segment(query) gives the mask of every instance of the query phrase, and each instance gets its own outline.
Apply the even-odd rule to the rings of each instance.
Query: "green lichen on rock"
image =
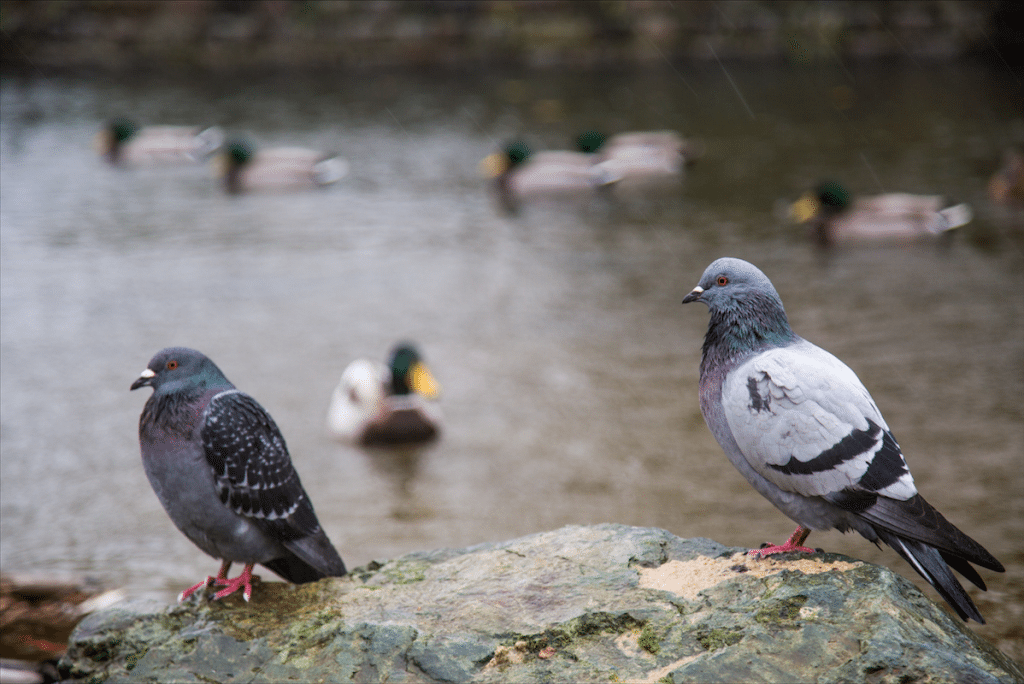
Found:
[[[682,540],[662,530],[611,525],[571,527],[500,543],[419,553],[355,569],[349,576],[299,586],[261,581],[248,604],[236,596],[212,603],[203,595],[171,608],[152,602],[127,603],[87,617],[78,626],[59,667],[71,681],[181,682],[384,681],[418,682],[651,681],[800,681],[927,680],[933,672],[951,672],[958,681],[1024,681],[1020,668],[916,590],[910,582],[884,568],[863,563],[840,571],[825,564],[817,575],[789,570],[760,579],[749,573],[731,573],[703,587],[696,596],[640,586],[640,574],[669,562],[727,558],[733,551],[707,539]]]
[[[426,577],[426,569],[429,564],[424,561],[414,560],[406,561],[400,560],[398,561],[386,563],[379,566],[379,576],[389,583],[400,585],[423,581]]]
[[[739,643],[743,639],[742,631],[738,629],[720,628],[712,628],[714,629],[698,630],[695,636],[701,645],[708,651],[714,651],[721,648]]]
[[[789,629],[799,629],[797,621],[800,616],[802,607],[807,603],[807,596],[798,595],[780,600],[770,600],[755,614],[754,620],[762,624]]]
[[[660,649],[660,641],[656,631],[650,623],[645,623],[638,639],[639,646],[651,654],[657,655]]]

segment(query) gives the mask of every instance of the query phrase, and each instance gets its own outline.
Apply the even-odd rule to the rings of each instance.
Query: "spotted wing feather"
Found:
[[[220,500],[236,513],[256,520],[260,526],[283,542],[319,532],[319,523],[292,463],[283,437],[272,418],[260,404],[250,396],[237,390],[229,390],[213,396],[205,412],[201,436],[207,459],[214,472]]]

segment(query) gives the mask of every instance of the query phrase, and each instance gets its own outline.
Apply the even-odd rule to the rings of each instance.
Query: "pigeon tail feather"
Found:
[[[319,574],[311,579],[319,579],[325,577],[339,577],[345,575],[347,570],[340,556],[322,531],[315,534],[297,539],[283,541],[282,545],[294,554],[295,560],[309,567],[312,572]],[[288,576],[281,575],[287,579],[296,583],[309,580],[292,580]],[[288,567],[294,567],[296,563],[292,562]]]
[[[295,584],[299,584],[317,581],[326,577],[346,575],[346,569],[341,559],[337,557],[337,562],[340,570],[326,572],[307,562],[297,555],[290,554],[286,556],[261,563],[282,578]]]
[[[943,598],[957,613],[963,620],[972,619],[981,624],[986,623],[977,608],[944,560],[944,555],[937,549],[917,540],[904,538],[884,528],[875,528],[879,538],[892,548],[912,566]]]
[[[883,529],[892,534],[934,547],[945,556],[951,556],[997,572],[1005,571],[1001,563],[976,541],[962,532],[946,519],[919,494],[905,501],[879,496],[874,505],[859,513],[860,517],[870,523],[876,531]]]

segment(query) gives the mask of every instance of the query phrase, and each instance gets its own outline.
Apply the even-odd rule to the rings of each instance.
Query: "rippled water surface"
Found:
[[[1018,81],[980,69],[760,70],[712,66],[693,69],[556,76],[403,74],[353,77],[119,81],[102,78],[3,78],[0,144],[2,447],[0,544],[3,570],[71,571],[166,600],[218,566],[173,528],[146,481],[138,455],[137,420],[147,393],[127,389],[158,348],[186,344],[208,353],[236,385],[258,398],[280,425],[321,520],[349,567],[415,550],[500,540],[570,524],[609,522],[653,526],[744,547],[786,538],[793,524],[753,491],[727,461],[700,417],[696,387],[706,309],[679,305],[711,259],[730,254],[754,261],[775,281],[796,331],[843,358],[861,376],[901,442],[922,494],[1005,563],[1005,576],[983,571],[991,591],[972,593],[990,624],[974,629],[1021,659],[1024,616],[1024,236],[1021,218],[988,204],[983,188],[1004,147],[1024,139]],[[610,205],[595,200],[531,205],[515,219],[499,214],[476,170],[478,161],[511,135],[522,132],[538,147],[563,147],[586,127],[614,131],[668,127],[704,140],[706,151],[679,192]],[[348,178],[321,192],[228,197],[203,167],[112,169],[97,160],[90,141],[104,119],[124,112],[146,123],[216,123],[269,144],[317,146],[342,152],[352,166]],[[442,385],[446,427],[441,441],[423,450],[364,450],[332,442],[322,427],[330,394],[344,366],[356,356],[383,357],[393,341],[415,339]],[[847,248],[823,258],[779,208],[825,176],[842,178],[855,192],[940,192],[973,205],[976,219],[945,244]],[[812,536],[815,545],[884,564],[918,580],[904,561],[858,537],[831,532]]]

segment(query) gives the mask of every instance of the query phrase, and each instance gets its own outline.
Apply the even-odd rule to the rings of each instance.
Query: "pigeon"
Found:
[[[218,600],[242,588],[245,601],[251,598],[254,565],[258,562],[290,582],[301,583],[345,575],[345,565],[319,524],[311,502],[292,463],[283,436],[267,411],[252,397],[236,389],[208,357],[192,349],[177,347],[159,351],[131,387],[131,391],[146,386],[154,388],[141,414],[139,428],[142,462],[152,487],[175,525],[204,552],[223,561],[219,573],[181,592],[179,602],[201,588],[212,585],[222,587],[213,597]],[[232,562],[244,563],[244,571],[235,579],[226,576]]]
[[[760,556],[794,551],[814,553],[802,545],[812,530],[854,530],[877,545],[883,541],[907,561],[962,618],[984,623],[981,614],[950,569],[954,569],[984,591],[987,587],[971,563],[1001,573],[1005,568],[984,548],[950,523],[918,493],[902,451],[867,390],[853,371],[833,355],[796,335],[790,326],[780,298],[769,279],[755,266],[738,258],[720,258],[708,266],[697,285],[682,302],[702,302],[709,307],[710,320],[702,349],[699,390],[701,410],[708,426],[730,460],[755,489],[800,526],[785,543],[749,551]]]

